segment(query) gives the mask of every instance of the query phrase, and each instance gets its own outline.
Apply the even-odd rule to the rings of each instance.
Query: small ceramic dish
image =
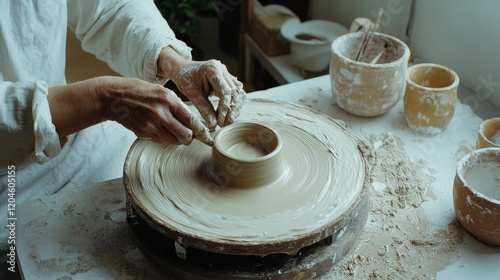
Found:
[[[476,149],[492,147],[500,148],[500,117],[495,118],[484,120],[480,127],[478,133],[478,137],[476,145]]]
[[[298,19],[294,18],[287,21],[282,25],[280,30],[283,37],[290,41],[292,64],[304,70],[315,72],[326,70],[328,68],[330,60],[330,46],[334,39],[348,32],[347,28],[335,22],[324,20],[312,20],[301,23]]]
[[[453,193],[455,212],[458,219],[467,231],[479,240],[487,244],[500,246],[500,148],[486,148],[473,151],[460,159],[457,165],[456,175],[454,181],[454,189]]]

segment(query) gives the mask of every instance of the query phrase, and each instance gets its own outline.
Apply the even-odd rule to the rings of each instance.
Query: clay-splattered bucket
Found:
[[[406,81],[406,74],[410,51],[407,45],[397,38],[381,33],[374,33],[370,42],[367,46],[365,54],[360,61],[356,61],[356,57],[362,43],[364,32],[344,34],[333,41],[331,47],[332,51],[330,65],[330,74],[332,86],[332,93],[338,105],[346,111],[354,115],[370,117],[381,115],[389,111],[397,103],[404,92]]]

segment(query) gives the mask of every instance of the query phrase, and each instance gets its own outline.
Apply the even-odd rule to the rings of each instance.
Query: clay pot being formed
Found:
[[[414,131],[421,134],[432,135],[438,134],[444,130],[450,122],[454,114],[457,97],[457,91],[459,83],[459,77],[455,72],[443,66],[431,63],[423,63],[409,66],[406,90],[404,100],[404,111],[406,120],[409,127]]]
[[[478,137],[476,145],[476,149],[492,147],[500,148],[500,117],[484,120],[480,127],[478,133]]]
[[[281,139],[278,133],[273,129],[258,123],[250,123],[242,122],[240,123],[235,123],[220,130],[214,139],[214,144],[212,148],[213,167],[213,171],[216,176],[222,176],[227,177],[228,187],[236,187],[241,188],[259,186],[268,184],[280,178],[282,174]]]
[[[330,75],[332,87],[332,93],[338,105],[346,111],[354,115],[370,117],[381,115],[389,111],[399,100],[405,89],[406,80],[406,74],[410,51],[407,45],[397,38],[381,33],[374,33],[372,38],[368,44],[362,60],[356,62],[356,57],[361,45],[364,36],[363,32],[345,34],[332,41],[331,48]]]
[[[453,193],[455,212],[458,219],[466,230],[479,240],[487,244],[500,246],[500,148],[486,148],[473,151],[459,160],[454,181]]]

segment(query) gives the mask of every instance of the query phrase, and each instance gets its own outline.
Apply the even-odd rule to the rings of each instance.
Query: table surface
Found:
[[[17,240],[18,260],[25,279],[160,279],[161,272],[146,260],[137,248],[129,235],[126,221],[124,188],[122,178],[117,179],[75,190],[62,191],[54,195],[20,206],[18,210],[18,226]],[[404,121],[402,99],[393,109],[383,116],[371,118],[363,118],[350,115],[333,103],[330,82],[328,75],[249,94],[248,98],[262,98],[282,100],[309,106],[344,122],[360,137],[370,134],[390,133],[402,141],[410,161],[425,161],[427,171],[431,170],[435,179],[429,187],[435,197],[423,203],[421,209],[426,217],[429,231],[436,231],[447,228],[454,217],[452,197],[452,185],[457,160],[474,148],[477,130],[482,120],[472,109],[480,111],[482,116],[500,116],[500,111],[492,107],[484,108],[471,108],[461,102],[457,103],[456,112],[448,128],[442,134],[432,137],[413,134]],[[500,272],[500,249],[482,244],[464,232],[463,239],[457,246],[447,266],[436,271],[429,268],[429,275],[438,279],[497,279]],[[413,211],[413,209],[399,209],[398,211]],[[364,230],[369,232],[373,226]]]

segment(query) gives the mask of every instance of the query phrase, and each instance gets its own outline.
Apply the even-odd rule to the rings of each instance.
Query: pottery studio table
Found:
[[[17,249],[19,263],[24,279],[159,279],[162,271],[150,264],[135,245],[129,233],[126,220],[124,187],[122,177],[113,180],[75,190],[64,191],[18,207]],[[402,99],[393,109],[383,116],[371,118],[363,118],[350,115],[334,104],[331,93],[330,79],[327,75],[248,94],[248,98],[261,98],[282,100],[309,106],[344,122],[358,135],[390,133],[402,141],[410,160],[425,160],[428,170],[435,170],[435,179],[429,187],[436,197],[425,202],[421,206],[428,220],[431,230],[447,228],[454,215],[452,196],[452,186],[457,160],[473,148],[476,140],[476,133],[482,119],[500,115],[499,110],[481,100],[462,86],[459,90],[460,94],[469,106],[460,101],[457,104],[455,114],[448,128],[440,134],[432,137],[413,134],[405,123]],[[482,244],[465,232],[463,239],[449,265],[440,271],[429,271],[429,275],[438,279],[497,279],[500,274],[500,249]],[[397,211],[412,211],[405,209],[401,209]]]

